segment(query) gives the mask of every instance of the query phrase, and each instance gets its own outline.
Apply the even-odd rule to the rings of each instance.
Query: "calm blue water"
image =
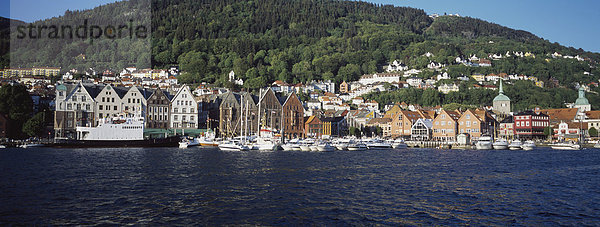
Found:
[[[446,151],[422,149],[319,153],[311,152],[238,153],[196,148],[184,149],[62,149],[0,149],[0,225],[12,224],[63,225],[96,224],[143,224],[162,225],[169,224],[212,225],[240,224],[263,225],[405,225],[426,224],[453,225],[460,224],[491,225],[598,225],[600,218],[600,150],[560,151],[541,149],[530,151]]]

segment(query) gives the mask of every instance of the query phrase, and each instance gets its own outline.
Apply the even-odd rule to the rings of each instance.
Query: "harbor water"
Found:
[[[453,150],[420,149],[317,152],[223,152],[216,149],[194,148],[127,148],[95,149],[12,148],[0,150],[0,225],[86,225],[90,224],[187,225],[461,225],[599,225],[600,215],[600,150],[562,151],[539,147],[533,151]]]

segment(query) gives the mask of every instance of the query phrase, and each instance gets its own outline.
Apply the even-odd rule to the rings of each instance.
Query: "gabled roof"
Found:
[[[93,84],[95,85],[83,85],[84,88],[93,99],[95,99],[98,95],[104,88],[105,87],[101,85],[97,85]]]
[[[119,97],[120,98],[122,99],[126,94],[129,90],[128,88],[118,86],[114,86],[112,87],[115,92]]]

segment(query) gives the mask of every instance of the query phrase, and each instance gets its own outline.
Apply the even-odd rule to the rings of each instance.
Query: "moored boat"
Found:
[[[347,148],[350,151],[360,151],[365,150],[369,147],[363,143],[358,142],[358,143],[349,144]]]
[[[497,139],[492,145],[495,150],[503,150],[508,149],[509,144],[508,143],[505,139]]]
[[[525,141],[521,147],[522,149],[527,151],[532,150],[536,147],[535,142],[530,140],[526,141]]]
[[[477,142],[476,143],[476,149],[479,150],[487,150],[492,149],[492,138],[489,136],[481,136]]]
[[[392,144],[391,143],[392,148],[397,149],[406,149],[408,147],[406,143],[403,142],[405,141],[401,139],[398,139],[394,140]]]
[[[520,150],[522,145],[524,144],[518,139],[514,140],[509,144],[509,149],[512,150]]]
[[[369,141],[367,141],[366,144],[369,150],[370,149],[387,149],[392,148],[392,145],[384,141],[377,139]]]
[[[249,147],[240,143],[241,142],[235,141],[226,141],[224,142],[219,144],[218,147],[220,150],[225,151],[248,151],[249,149]]]
[[[581,149],[581,146],[579,144],[571,143],[561,142],[563,143],[557,143],[551,144],[551,148],[553,149],[562,150],[577,150]]]
[[[142,117],[125,118],[121,117],[101,119],[96,127],[76,127],[76,139],[57,138],[54,143],[49,146],[56,147],[177,147],[181,139],[179,136],[168,137],[164,138],[144,138],[144,121]]]
[[[336,148],[332,146],[328,143],[323,143],[325,144],[320,144],[316,146],[318,151],[323,152],[330,152],[336,150]]]

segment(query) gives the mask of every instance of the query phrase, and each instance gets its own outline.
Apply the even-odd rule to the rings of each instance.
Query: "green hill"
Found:
[[[141,43],[119,43],[57,40],[33,46],[20,46],[13,64],[25,66],[29,64],[59,66],[66,70],[73,68],[84,69],[93,67],[100,71],[106,69],[118,71],[126,66],[135,65],[139,68],[148,67],[167,67],[176,63],[185,72],[179,79],[184,82],[215,82],[221,85],[225,83],[225,75],[232,70],[246,82],[245,87],[252,89],[264,86],[275,80],[282,80],[294,83],[320,79],[329,79],[336,82],[357,80],[362,74],[378,72],[389,62],[397,59],[402,61],[412,68],[423,68],[431,61],[452,65],[447,70],[453,77],[475,73],[501,73],[534,75],[547,82],[551,77],[559,80],[560,84],[569,87],[576,82],[588,83],[599,79],[600,73],[595,66],[600,59],[600,54],[562,46],[556,43],[551,43],[530,33],[467,17],[443,16],[433,20],[423,10],[410,8],[351,1],[317,0],[256,0],[252,1],[176,0],[154,0],[152,6],[152,43],[150,52],[146,51]],[[83,11],[69,11],[64,16],[36,22],[36,26],[84,20],[120,23],[126,14],[139,13],[143,1],[132,0],[114,3]],[[457,56],[466,57],[474,54],[480,57],[486,57],[491,54],[503,54],[508,51],[532,52],[537,58],[522,58],[512,57],[494,61],[492,67],[470,67],[452,64]],[[587,61],[578,61],[570,59],[553,59],[547,55],[555,52],[567,55],[584,57]],[[74,58],[80,54],[85,54],[88,60],[82,61]],[[434,53],[433,57],[422,56],[427,52]],[[140,13],[139,18],[150,18]],[[583,75],[589,71],[593,75]],[[151,62],[151,66],[144,63]]]

